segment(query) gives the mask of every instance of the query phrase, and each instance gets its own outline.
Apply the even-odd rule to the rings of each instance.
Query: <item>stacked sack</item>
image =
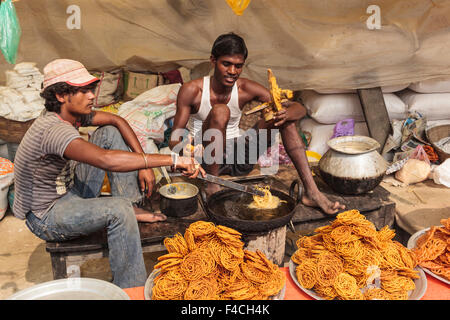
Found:
[[[410,84],[408,88],[397,94],[407,106],[409,112],[413,113],[418,112],[424,116],[429,121],[450,120],[450,77],[442,78],[426,80]]]
[[[0,116],[11,120],[22,121],[27,121],[38,117],[44,108],[44,101],[40,96],[41,85],[43,81],[43,77],[38,68],[35,67],[36,63],[26,62],[17,64],[12,70],[6,70],[6,87],[0,87]]]
[[[341,124],[347,120],[354,122],[353,135],[358,135],[369,136],[368,128],[364,116],[362,107],[356,90],[343,90],[331,89],[329,90],[306,90],[301,92],[301,99],[308,112],[309,117],[302,120],[300,124],[301,131],[311,133],[311,140],[307,149],[316,152],[323,156],[325,152],[329,149],[327,143],[335,134],[336,125]],[[399,91],[407,87],[407,85],[382,87],[383,94],[386,107],[390,120],[403,119],[407,118],[407,108],[404,102],[396,95],[393,92]]]

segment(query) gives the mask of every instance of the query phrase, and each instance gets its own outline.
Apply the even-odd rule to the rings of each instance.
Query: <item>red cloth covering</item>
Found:
[[[426,273],[427,281],[427,289],[424,295],[421,300],[450,300],[450,286],[435,278],[427,274]],[[284,300],[315,300],[303,291],[298,287],[290,276],[288,267],[283,267],[279,269],[286,273],[286,287]],[[144,295],[144,287],[137,287],[133,288],[123,289],[129,296],[131,300],[145,300]]]
[[[179,83],[183,84],[183,80],[180,72],[178,71],[180,70],[173,70],[163,73],[161,73],[166,80],[168,80],[170,84],[177,83]]]

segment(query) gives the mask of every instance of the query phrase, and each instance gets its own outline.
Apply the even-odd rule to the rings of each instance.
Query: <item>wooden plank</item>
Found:
[[[363,112],[367,125],[370,136],[380,143],[381,147],[377,150],[381,153],[382,151],[388,136],[392,133],[392,128],[386,108],[382,91],[380,87],[374,87],[376,88],[361,89],[357,89],[357,91],[361,104]]]

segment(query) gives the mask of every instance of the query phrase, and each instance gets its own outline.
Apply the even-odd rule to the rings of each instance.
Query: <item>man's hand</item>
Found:
[[[304,107],[300,104],[297,102],[287,101],[282,103],[283,107],[283,109],[276,113],[273,119],[275,127],[279,127],[283,125],[285,122],[290,121],[296,121],[303,118],[306,114],[307,112],[305,107]]]
[[[189,157],[185,157],[183,156],[184,157],[179,157],[177,162],[174,168],[177,169],[181,169],[183,175],[187,176],[190,178],[195,178],[197,177],[199,173],[201,173],[203,177],[207,174],[206,173],[202,167],[198,163],[194,158]]]
[[[151,168],[147,169],[142,169],[138,171],[138,175],[139,185],[142,192],[146,192],[145,196],[150,198],[155,182],[155,178],[153,170]]]
[[[275,113],[273,120],[275,121],[275,126],[277,127],[282,126],[285,122],[289,120],[288,117],[288,110],[290,109],[283,109]]]

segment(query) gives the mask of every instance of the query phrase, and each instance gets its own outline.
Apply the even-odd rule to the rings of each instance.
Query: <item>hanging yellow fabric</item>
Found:
[[[242,15],[245,10],[248,6],[250,2],[250,0],[226,0],[226,1],[236,15]]]

